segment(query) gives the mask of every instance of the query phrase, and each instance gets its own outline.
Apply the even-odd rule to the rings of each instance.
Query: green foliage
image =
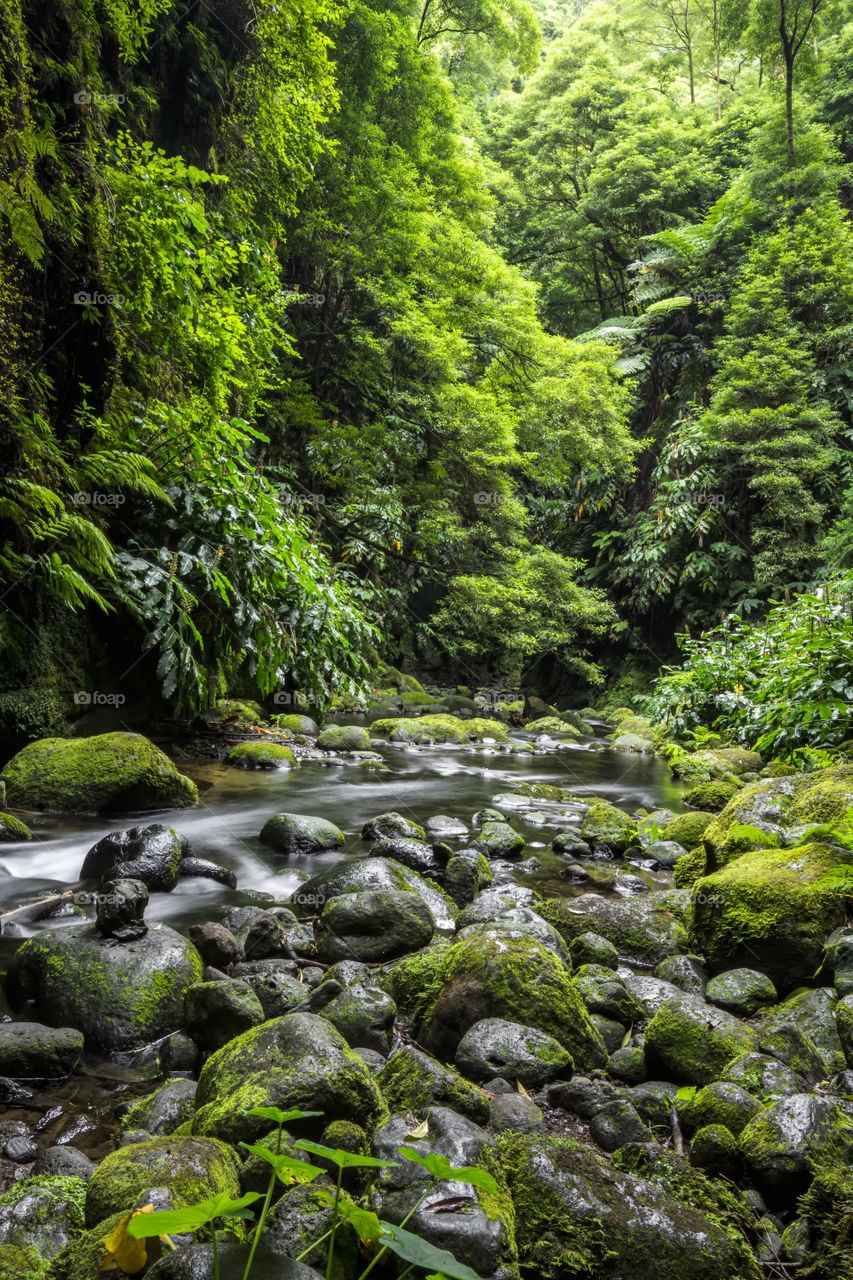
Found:
[[[825,583],[816,593],[797,596],[790,604],[775,605],[761,624],[751,624],[734,615],[699,640],[680,637],[686,660],[681,668],[669,668],[657,682],[647,702],[648,714],[665,723],[671,736],[685,740],[702,725],[715,727],[729,738],[768,755],[798,761],[820,749],[835,747],[848,738],[853,686],[851,659],[853,640],[853,576],[849,572]]]

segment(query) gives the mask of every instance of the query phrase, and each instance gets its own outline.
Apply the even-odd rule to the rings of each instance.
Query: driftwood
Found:
[[[7,912],[0,913],[0,929],[6,921],[26,912],[41,908],[47,908],[61,903],[66,900],[73,900],[74,893],[82,890],[84,885],[78,884],[69,889],[32,903],[27,903]]]

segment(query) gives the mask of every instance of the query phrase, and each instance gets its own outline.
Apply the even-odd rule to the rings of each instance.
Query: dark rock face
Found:
[[[15,1079],[57,1079],[67,1076],[73,1069],[83,1049],[84,1038],[80,1031],[66,1027],[55,1028],[30,1022],[0,1023],[0,1074]]]
[[[142,881],[130,879],[118,879],[104,881],[97,899],[96,922],[97,931],[103,938],[122,943],[143,938],[149,929],[144,920],[144,913],[148,903],[148,889]]]
[[[435,928],[434,920],[427,906],[416,893],[390,890],[347,894],[334,898],[326,904],[316,930],[317,952],[322,960],[333,962],[344,959],[367,961],[387,960],[422,948],[431,941]]]
[[[150,824],[110,833],[95,844],[87,854],[80,872],[80,879],[103,881],[121,878],[142,881],[151,891],[170,892],[181,876],[200,876],[212,879],[232,887],[236,886],[236,876],[232,871],[213,862],[192,856],[188,842],[171,827],[163,824]]]

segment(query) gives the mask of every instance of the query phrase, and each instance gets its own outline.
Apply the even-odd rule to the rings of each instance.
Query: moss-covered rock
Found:
[[[637,840],[637,828],[631,817],[610,803],[600,802],[592,805],[583,817],[581,829],[582,838],[593,845],[606,847],[615,853],[622,853]]]
[[[753,826],[760,830],[780,832],[784,829],[799,828],[844,822],[853,803],[853,765],[848,764],[817,770],[811,773],[759,780],[744,787],[732,799],[705,832],[704,839],[709,850],[718,851],[734,825]]]
[[[32,838],[32,834],[28,827],[20,820],[11,814],[0,812],[0,843],[27,841]]]
[[[780,1100],[754,1118],[739,1135],[740,1150],[752,1179],[770,1204],[790,1204],[791,1199],[805,1190],[811,1178],[811,1164],[824,1148],[836,1147],[842,1160],[849,1162],[853,1154],[853,1123],[833,1099],[813,1094],[800,1093]]]
[[[316,929],[317,952],[321,959],[328,962],[349,959],[371,962],[388,960],[428,945],[435,930],[435,923],[428,907],[418,894],[399,890],[380,890],[338,895],[326,903]]]
[[[737,1231],[736,1207],[731,1202],[730,1219],[722,1216],[719,1192],[699,1174],[663,1169],[659,1180],[621,1171],[580,1144],[567,1139],[509,1134],[498,1141],[516,1212],[516,1233],[520,1255],[538,1280],[565,1280],[569,1277],[593,1277],[597,1280],[712,1280],[757,1280],[761,1273],[744,1238]]]
[[[551,738],[571,740],[575,741],[580,739],[581,733],[575,726],[558,717],[552,716],[544,716],[525,725],[526,731],[537,734],[542,734]]]
[[[685,755],[676,755],[671,766],[673,775],[687,781],[696,783],[722,780],[735,782],[745,774],[754,773],[762,768],[763,762],[760,754],[739,748],[720,748],[704,749]]]
[[[415,1024],[420,1023],[426,1010],[435,1000],[440,989],[440,974],[451,943],[441,942],[416,952],[388,966],[378,975],[377,982],[391,995],[399,1009],[403,1010]]]
[[[216,702],[208,714],[211,719],[220,720],[252,726],[262,723],[264,716],[263,710],[258,702],[248,699],[226,698]]]
[[[712,968],[757,967],[767,974],[782,994],[808,980],[818,970],[825,940],[853,897],[853,855],[818,843],[792,849],[754,851],[695,882],[691,941],[695,949],[705,955]]]
[[[318,725],[310,716],[298,714],[280,714],[271,718],[271,723],[276,727],[291,733],[315,737],[318,732]]]
[[[485,1082],[499,1076],[531,1088],[537,1088],[559,1077],[571,1075],[574,1063],[568,1051],[550,1035],[526,1026],[499,1018],[489,1018],[476,1023],[468,1029],[457,1047],[455,1058],[456,1065],[467,1077]]]
[[[20,1280],[25,1277],[29,1280],[41,1280],[49,1275],[50,1261],[41,1255],[31,1246],[20,1247],[13,1244],[0,1244],[0,1280]]]
[[[7,998],[14,1009],[33,999],[41,1019],[53,1026],[73,1026],[84,1033],[87,1047],[108,1053],[137,1049],[182,1028],[186,990],[201,979],[203,966],[199,953],[189,941],[163,924],[141,938],[117,944],[100,936],[95,925],[85,924],[46,930],[26,940],[11,959],[6,978]]]
[[[665,825],[662,834],[664,840],[676,842],[688,850],[697,846],[700,842],[706,829],[714,819],[714,813],[695,810],[678,815]]]
[[[553,1036],[572,1056],[579,1068],[603,1066],[608,1056],[563,962],[532,936],[510,937],[478,932],[451,947],[443,958],[436,980],[438,994],[425,1012],[419,1040],[440,1057],[452,1057],[465,1031],[484,1018],[499,1018],[511,1011],[515,1020]]]
[[[252,769],[288,769],[296,767],[298,763],[293,752],[289,747],[273,742],[258,741],[240,743],[231,750],[227,758],[229,764]]]
[[[723,1073],[722,1079],[739,1085],[761,1101],[802,1092],[805,1088],[805,1082],[783,1063],[769,1055],[757,1052],[748,1052],[737,1057],[728,1064]]]
[[[484,718],[461,719],[449,714],[430,714],[414,719],[402,717],[382,719],[373,722],[371,728],[375,734],[388,735],[393,742],[418,741],[441,743],[468,743],[490,739],[499,742],[509,741],[506,727],[498,721]]]
[[[763,1007],[774,1003],[777,997],[776,989],[768,977],[757,970],[742,968],[727,971],[717,975],[708,982],[705,995],[709,1002],[743,1017],[750,1017]]]
[[[392,1113],[410,1113],[423,1117],[434,1106],[446,1107],[482,1126],[489,1121],[490,1099],[484,1091],[466,1079],[456,1070],[439,1062],[413,1046],[406,1046],[392,1055],[375,1078]]]
[[[615,946],[620,956],[630,961],[655,966],[668,956],[688,951],[688,934],[670,903],[661,901],[662,895],[655,894],[627,899],[606,899],[598,895],[589,894],[575,899],[549,899],[536,909],[552,925],[568,944],[575,938],[587,932],[597,933]]]
[[[511,858],[517,855],[524,847],[524,837],[512,829],[508,823],[488,821],[483,823],[473,847],[481,851],[489,858]]]
[[[762,1112],[761,1103],[748,1091],[733,1082],[715,1081],[697,1090],[681,1109],[680,1118],[685,1131],[690,1134],[708,1125],[723,1125],[736,1137],[753,1118]]]
[[[737,1139],[724,1124],[710,1124],[699,1129],[694,1136],[690,1148],[690,1158],[693,1165],[713,1176],[723,1177],[734,1182],[740,1169],[740,1154]]]
[[[246,1030],[265,1021],[264,1008],[252,987],[246,980],[231,979],[224,981],[202,982],[189,987],[185,996],[185,1023],[188,1034],[204,1050],[215,1050]]]
[[[308,902],[312,908],[311,914],[315,914],[331,899],[340,895],[369,891],[395,890],[416,893],[428,907],[438,929],[452,932],[458,913],[457,907],[442,889],[413,870],[391,859],[372,857],[344,862],[323,871],[303,883],[290,898],[296,908]]]
[[[324,850],[341,848],[345,841],[344,833],[332,823],[323,818],[286,812],[274,815],[267,820],[258,836],[261,842],[288,856],[306,855]]]
[[[808,1037],[823,1063],[823,1075],[829,1077],[844,1069],[846,1064],[836,1023],[838,1004],[835,992],[830,988],[803,987],[794,992],[782,1002],[764,1011],[759,1025],[761,1036],[765,1035],[777,1027],[793,1023]]]
[[[196,1083],[184,1078],[177,1078],[166,1082],[151,1094],[133,1103],[123,1114],[120,1121],[121,1132],[145,1131],[153,1137],[169,1136],[192,1118],[195,1106]]]
[[[180,1137],[172,1135],[122,1147],[106,1156],[87,1185],[85,1201],[86,1227],[93,1227],[114,1213],[126,1212],[133,1208],[142,1192],[155,1187],[165,1187],[173,1192],[178,1208],[224,1192],[235,1198],[240,1195],[239,1162],[233,1148],[212,1138]]]
[[[396,838],[411,839],[424,841],[426,837],[425,828],[396,811],[389,811],[368,820],[361,829],[362,840],[378,840]]]
[[[251,1141],[264,1135],[265,1121],[246,1115],[251,1108],[267,1105],[323,1112],[325,1124],[335,1119],[347,1119],[371,1129],[385,1110],[379,1089],[367,1066],[329,1021],[309,1013],[293,1013],[264,1023],[232,1040],[208,1059],[199,1077],[193,1133],[219,1137],[227,1141]]]
[[[759,1042],[755,1032],[732,1015],[708,1005],[700,999],[685,994],[662,1004],[646,1028],[645,1049],[650,1070],[662,1072],[659,1078],[676,1080],[687,1084],[706,1085],[717,1079],[730,1061],[741,1054],[757,1050]]]
[[[683,796],[684,803],[694,809],[717,814],[721,812],[741,789],[740,784],[718,780],[698,784]]]
[[[707,872],[707,856],[703,847],[699,847],[683,855],[675,864],[673,868],[673,875],[675,883],[678,888],[685,889],[692,887]]]
[[[68,1076],[75,1066],[83,1049],[84,1037],[79,1031],[68,1027],[54,1028],[31,1022],[0,1022],[0,1077],[16,1079],[60,1079]]]
[[[6,784],[8,804],[15,808],[71,812],[116,813],[196,806],[198,799],[197,787],[190,779],[179,773],[172,761],[143,735],[124,732],[114,732],[88,738],[66,739],[43,739],[28,745],[6,764],[0,778]]]
[[[86,1181],[76,1176],[38,1176],[24,1178],[14,1184],[12,1188],[0,1197],[0,1249],[15,1249],[28,1256],[30,1251],[46,1262],[54,1258],[74,1239],[82,1233],[84,1226],[84,1206],[86,1195]],[[31,1275],[26,1268],[14,1280],[21,1280]],[[10,1254],[6,1260],[9,1265],[12,1259]]]
[[[369,750],[371,746],[370,735],[363,726],[351,726],[332,724],[324,727],[317,737],[317,745],[324,750],[348,751]]]

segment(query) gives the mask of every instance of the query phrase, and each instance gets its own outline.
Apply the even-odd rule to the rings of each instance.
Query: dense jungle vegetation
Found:
[[[801,679],[815,728],[790,738],[820,744],[846,704],[850,608],[844,571],[853,545],[853,233],[853,27],[849,5],[832,0],[630,0],[624,4],[510,0],[58,0],[1,0],[0,251],[2,730],[33,737],[66,725],[73,691],[101,678],[159,692],[178,713],[192,713],[232,689],[257,697],[297,689],[319,704],[356,695],[382,658],[469,679],[512,679],[532,670],[549,700],[619,676],[627,697],[678,655],[675,636],[694,637],[721,624],[786,667],[786,641],[830,593],[837,636]],[[709,716],[726,642],[656,692],[657,710],[683,716],[685,680],[691,688],[685,731]],[[781,726],[744,711],[751,741]]]

